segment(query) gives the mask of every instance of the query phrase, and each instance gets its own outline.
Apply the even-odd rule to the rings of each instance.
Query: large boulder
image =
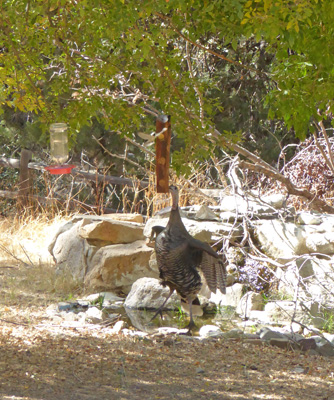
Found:
[[[280,220],[261,220],[254,223],[254,230],[264,252],[271,257],[280,261],[285,261],[293,259],[297,255],[301,255],[309,252],[309,251],[306,245],[305,230],[302,226],[289,222],[286,223]]]
[[[90,247],[84,239],[80,237],[79,232],[82,222],[83,221],[77,222],[69,222],[60,228],[48,248],[56,264],[56,268],[58,272],[68,272],[76,279],[83,282],[87,268],[87,254],[89,251]]]
[[[96,290],[114,290],[118,291],[122,290],[125,294],[129,292],[132,284],[138,279],[144,276],[149,277],[158,277],[158,271],[151,268],[149,262],[153,249],[145,245],[145,241],[140,240],[135,242],[126,244],[107,245],[98,249],[87,262],[87,273],[84,280],[85,285]]]
[[[143,225],[136,223],[116,220],[104,217],[76,216],[72,221],[67,223],[59,229],[49,247],[49,251],[53,257],[58,272],[66,271],[79,281],[84,282],[88,289],[107,290],[113,289],[127,293],[131,286],[139,277],[146,276],[157,277],[158,273],[155,265],[150,266],[149,261],[153,249],[145,245],[143,233]]]

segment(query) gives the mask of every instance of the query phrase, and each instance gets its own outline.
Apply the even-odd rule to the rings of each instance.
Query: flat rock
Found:
[[[221,336],[227,339],[239,339],[243,337],[244,335],[244,331],[238,328],[234,328],[226,332],[223,332]]]
[[[205,337],[203,338],[212,337],[218,337],[223,335],[223,333],[219,327],[215,325],[205,325],[200,328],[199,333],[200,337]]]
[[[297,220],[299,224],[304,225],[319,225],[322,223],[322,219],[320,215],[309,212],[300,212],[298,215]]]
[[[288,340],[282,333],[278,332],[267,327],[262,327],[257,333],[263,341],[264,340],[269,341],[273,339],[277,339]]]
[[[268,340],[268,341],[270,345],[278,347],[282,349],[291,349],[295,347],[293,343],[288,340],[289,339],[282,337],[284,338],[273,338]]]
[[[113,220],[92,221],[88,219],[84,219],[82,224],[79,230],[79,236],[85,239],[94,240],[104,241],[113,244],[131,243],[135,241],[144,239],[143,230],[143,226],[140,224],[129,222]]]
[[[83,301],[94,302],[98,300],[99,298],[103,298],[103,306],[106,306],[110,304],[110,303],[119,302],[123,302],[124,300],[125,299],[119,296],[118,296],[112,292],[100,292],[98,293],[90,294],[82,299],[78,299],[78,301]]]
[[[73,223],[83,220],[94,222],[101,221],[107,221],[114,220],[131,222],[135,222],[141,224],[144,222],[144,218],[141,214],[135,213],[107,213],[109,214],[99,215],[92,215],[78,214],[73,217],[72,220]]]
[[[217,220],[219,219],[215,212],[211,210],[208,206],[204,205],[201,205],[196,211],[195,218],[199,220]]]

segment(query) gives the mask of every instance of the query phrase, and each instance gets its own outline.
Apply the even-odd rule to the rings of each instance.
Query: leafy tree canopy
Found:
[[[36,120],[45,128],[54,121],[68,121],[73,139],[82,127],[90,124],[93,119],[101,121],[109,129],[127,136],[147,126],[149,118],[160,113],[172,115],[173,129],[187,146],[173,160],[181,166],[190,154],[198,158],[206,157],[213,144],[219,143],[219,135],[214,135],[213,126],[218,123],[216,118],[221,110],[221,88],[215,91],[218,71],[212,60],[219,60],[226,66],[240,71],[241,77],[253,75],[267,83],[267,89],[271,91],[267,99],[270,109],[270,116],[284,118],[289,127],[293,127],[300,138],[305,137],[313,119],[320,119],[330,114],[333,98],[334,51],[333,18],[334,3],[329,0],[221,0],[211,1],[195,0],[187,1],[165,0],[144,1],[124,0],[95,1],[81,0],[15,1],[3,0],[1,4],[0,23],[0,78],[3,84],[0,89],[0,102],[4,108],[13,108],[28,113],[29,118]],[[266,41],[275,57],[271,71],[260,66],[260,58],[253,58],[246,62],[238,57],[236,51],[241,41],[251,37]],[[240,140],[240,135],[235,132],[228,140]],[[259,53],[263,50],[259,44],[257,49]],[[196,62],[193,56],[196,50]]]

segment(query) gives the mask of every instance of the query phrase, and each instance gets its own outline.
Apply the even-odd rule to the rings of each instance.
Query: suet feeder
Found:
[[[74,165],[66,164],[69,156],[68,147],[68,141],[67,124],[63,123],[55,123],[50,125],[50,149],[52,160],[56,163],[53,165],[44,168],[52,174],[69,174],[74,167]]]

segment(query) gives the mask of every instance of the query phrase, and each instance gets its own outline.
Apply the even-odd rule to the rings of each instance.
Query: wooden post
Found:
[[[32,156],[32,151],[24,149],[21,151],[20,164],[19,180],[18,203],[18,208],[23,209],[29,205],[29,198],[31,183],[30,175],[29,171],[28,164],[31,160]]]
[[[170,152],[171,133],[171,129],[170,116],[160,115],[156,121],[156,139],[155,143],[156,151],[156,179],[157,193],[169,193],[169,174]]]

